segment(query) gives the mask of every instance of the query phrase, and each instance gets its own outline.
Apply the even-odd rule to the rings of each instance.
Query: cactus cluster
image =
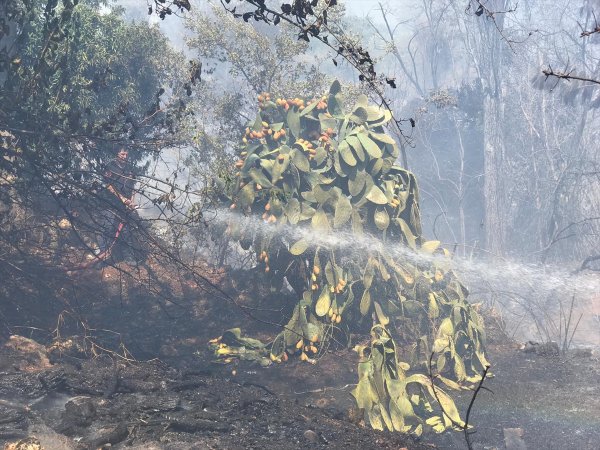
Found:
[[[414,174],[394,165],[399,152],[397,144],[385,131],[384,126],[392,117],[390,112],[371,105],[365,96],[360,96],[349,113],[343,109],[340,83],[334,82],[327,96],[310,99],[272,99],[267,93],[259,95],[259,114],[242,139],[234,188],[229,196],[230,207],[245,216],[262,216],[265,226],[259,228],[245,227],[239,218],[232,218],[227,232],[245,248],[253,248],[258,262],[276,286],[281,286],[284,276],[302,296],[288,324],[271,346],[271,360],[281,362],[294,355],[312,363],[335,328],[346,327],[372,319],[381,327],[404,340],[412,350],[410,365],[413,371],[427,373],[431,353],[435,353],[433,370],[448,387],[475,381],[486,365],[483,323],[466,299],[467,292],[451,269],[449,254],[437,241],[424,241],[421,235],[418,190]],[[289,225],[304,227],[320,234],[341,231],[370,237],[382,243],[355,253],[342,243],[316,244],[307,237],[291,241],[281,229]],[[383,419],[391,406],[362,398],[381,391],[375,381],[377,368],[373,366],[360,381],[361,388],[355,394],[358,403],[373,406],[367,413],[371,424],[377,428],[392,423]],[[394,245],[433,257],[410,260],[400,257],[390,250]],[[434,416],[430,414],[408,428],[414,430]],[[417,395],[408,399],[422,405],[422,398]]]

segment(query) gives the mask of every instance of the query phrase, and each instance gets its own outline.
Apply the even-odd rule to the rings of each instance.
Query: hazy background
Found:
[[[479,294],[508,308],[524,299],[535,302],[541,311],[551,311],[559,297],[571,296],[545,280],[547,270],[565,278],[587,258],[600,253],[600,175],[598,148],[598,93],[594,82],[568,81],[542,75],[543,68],[599,79],[600,65],[597,36],[581,37],[581,31],[594,29],[597,3],[541,0],[517,4],[495,0],[486,3],[494,19],[485,14],[477,15],[467,1],[345,1],[336,22],[347,36],[361,41],[376,59],[379,73],[395,80],[398,88],[385,90],[397,117],[416,119],[416,127],[405,126],[406,139],[396,136],[406,147],[410,167],[420,182],[422,217],[426,237],[440,240],[467,263],[488,258],[549,269],[529,273],[526,265],[511,278],[513,284],[491,287],[494,276],[490,267],[468,280]],[[339,78],[348,86],[360,90],[356,72],[345,65],[333,66],[331,53],[317,42],[292,49],[294,32],[230,19],[218,3],[194,1],[192,13],[180,18],[171,16],[164,21],[149,15],[143,2],[131,0],[116,2],[126,8],[128,18],[158,26],[186,56],[204,62],[203,85],[195,95],[200,111],[198,130],[202,129],[201,145],[193,151],[196,167],[231,154],[238,133],[253,116],[256,94],[262,90],[260,64],[269,65],[269,42],[283,39],[272,54],[289,64],[270,89],[280,92],[296,90],[305,95],[319,95],[333,78]],[[595,294],[588,291],[584,296],[591,333],[600,330]],[[181,149],[165,159],[182,161]],[[242,56],[256,50],[259,56],[248,60]],[[244,46],[235,36],[249,36]],[[587,276],[596,282],[598,275],[589,271]],[[243,67],[257,66],[246,75]],[[186,176],[195,176],[186,166]]]

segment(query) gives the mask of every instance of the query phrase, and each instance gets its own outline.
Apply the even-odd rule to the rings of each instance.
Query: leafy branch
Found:
[[[167,16],[178,12],[189,11],[191,10],[191,5],[189,0],[151,0],[152,2],[150,4],[150,0],[146,0],[148,1],[148,14],[150,15],[154,13],[157,14],[163,21]]]

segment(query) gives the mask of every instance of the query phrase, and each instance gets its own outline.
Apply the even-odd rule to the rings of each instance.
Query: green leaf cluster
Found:
[[[50,172],[64,173],[80,164],[82,160],[105,159],[103,153],[107,150],[113,158],[116,142],[135,142],[137,148],[155,148],[157,141],[166,140],[177,128],[187,111],[182,88],[186,76],[183,56],[174,51],[159,30],[144,23],[129,23],[123,16],[123,10],[117,7],[106,13],[100,12],[97,2],[86,0],[80,2],[68,0],[15,0],[9,10],[13,12],[10,33],[11,45],[0,48],[0,100],[4,106],[0,129],[7,129],[20,138],[25,150],[31,154],[30,160]],[[92,155],[91,149],[99,149]]]

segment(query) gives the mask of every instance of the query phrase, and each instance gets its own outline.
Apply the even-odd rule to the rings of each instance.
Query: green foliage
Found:
[[[373,350],[363,374],[357,398],[360,403],[372,401],[366,411],[373,426],[416,432],[421,422],[410,422],[404,394],[406,383],[420,385],[421,389],[408,399],[420,411],[428,410],[425,394],[432,388],[426,382],[430,355],[435,352],[433,368],[439,379],[450,387],[466,382],[474,382],[487,363],[484,351],[484,332],[481,319],[466,299],[467,291],[452,272],[448,252],[440,247],[437,241],[422,241],[417,184],[413,174],[394,165],[398,152],[397,144],[385,132],[384,126],[391,118],[391,113],[369,105],[366,96],[360,96],[348,114],[343,107],[340,83],[334,82],[326,96],[308,101],[301,99],[271,99],[269,93],[259,96],[260,113],[245,135],[231,195],[231,208],[246,214],[261,215],[267,224],[259,229],[244,227],[238,216],[231,220],[227,232],[245,248],[252,247],[275,287],[281,286],[284,276],[302,296],[289,322],[272,346],[272,359],[281,360],[294,353],[311,363],[326,343],[333,330],[348,323],[354,326],[372,317],[379,325],[373,339]],[[415,373],[405,380],[399,375],[388,375],[398,371],[396,350],[385,328],[393,329],[412,348],[411,365]],[[353,239],[368,238],[372,244],[353,252],[346,239],[318,239],[318,237],[351,231]],[[386,391],[377,386],[377,399],[364,386],[372,375],[400,380]],[[426,423],[438,431],[448,425],[420,412],[417,417],[430,419]],[[383,372],[375,350],[386,347],[380,353],[393,359]],[[294,240],[290,240],[289,225],[299,226],[307,231]],[[385,414],[396,417],[396,423],[387,421]],[[455,408],[449,399],[446,409]],[[403,403],[392,407],[390,400]]]
[[[326,89],[330,82],[318,68],[321,59],[312,54],[309,59],[306,54],[308,47],[307,42],[297,40],[297,32],[284,24],[276,29],[266,29],[255,22],[247,23],[224,11],[221,5],[215,5],[205,11],[196,11],[189,16],[186,22],[190,37],[186,44],[202,59],[209,73],[204,79],[192,101],[197,112],[198,122],[191,131],[194,141],[193,157],[189,165],[194,173],[214,175],[216,165],[226,158],[228,165],[239,140],[240,133],[246,126],[247,118],[253,116],[256,106],[256,96],[265,90],[287,97],[294,93],[319,92]]]
[[[81,251],[87,253],[105,231],[97,212],[121,207],[114,196],[107,196],[103,180],[105,162],[115,157],[117,148],[123,146],[130,149],[129,160],[137,163],[149,154],[158,155],[159,150],[177,143],[179,124],[188,118],[186,84],[192,83],[181,55],[172,50],[158,29],[126,21],[120,9],[100,10],[99,2],[94,0],[16,0],[0,7],[0,13],[8,11],[8,26],[0,28],[0,135],[9,136],[12,143],[6,146],[0,142],[6,157],[0,159],[0,177],[10,184],[10,195],[0,192],[0,206],[34,216],[39,229],[48,228],[65,217],[69,220]],[[0,247],[21,250],[22,244],[31,247],[42,245],[27,238],[27,224],[12,223],[0,230]],[[50,252],[37,250],[34,258],[51,257],[71,265],[75,263]],[[142,221],[137,219],[136,234],[149,238]]]
[[[181,57],[171,50],[165,38],[157,28],[151,28],[144,24],[126,23],[119,9],[101,15],[93,2],[18,0],[14,6],[14,21],[10,36],[3,38],[12,40],[10,51],[2,56],[11,60],[0,90],[0,100],[5,107],[0,126],[18,136],[23,148],[35,155],[33,162],[50,171],[67,170],[83,158],[72,149],[80,145],[114,152],[114,142],[134,141],[137,147],[154,147],[155,143],[176,128],[178,118],[184,113],[185,105],[179,102],[179,93],[182,89],[184,73],[179,63]],[[170,107],[159,96],[166,92],[167,85],[176,107]],[[94,158],[103,159],[100,151]]]
[[[315,87],[326,89],[327,84],[317,67],[320,60],[312,55],[308,64],[308,57],[303,57],[309,47],[307,43],[297,39],[297,30],[283,24],[277,29],[266,30],[258,25],[241,21],[225,11],[220,5],[215,5],[210,10],[193,14],[186,24],[192,37],[186,42],[205,61],[214,62],[218,73],[227,72],[229,76],[226,80],[234,79],[239,89],[234,93],[241,96],[245,92],[250,92],[256,95],[264,91],[289,95],[293,92],[314,92]],[[225,95],[231,94],[230,87],[223,83],[226,90]],[[215,77],[210,82],[217,82],[219,77]],[[246,107],[255,107],[249,102]],[[253,97],[245,100],[253,101]]]

